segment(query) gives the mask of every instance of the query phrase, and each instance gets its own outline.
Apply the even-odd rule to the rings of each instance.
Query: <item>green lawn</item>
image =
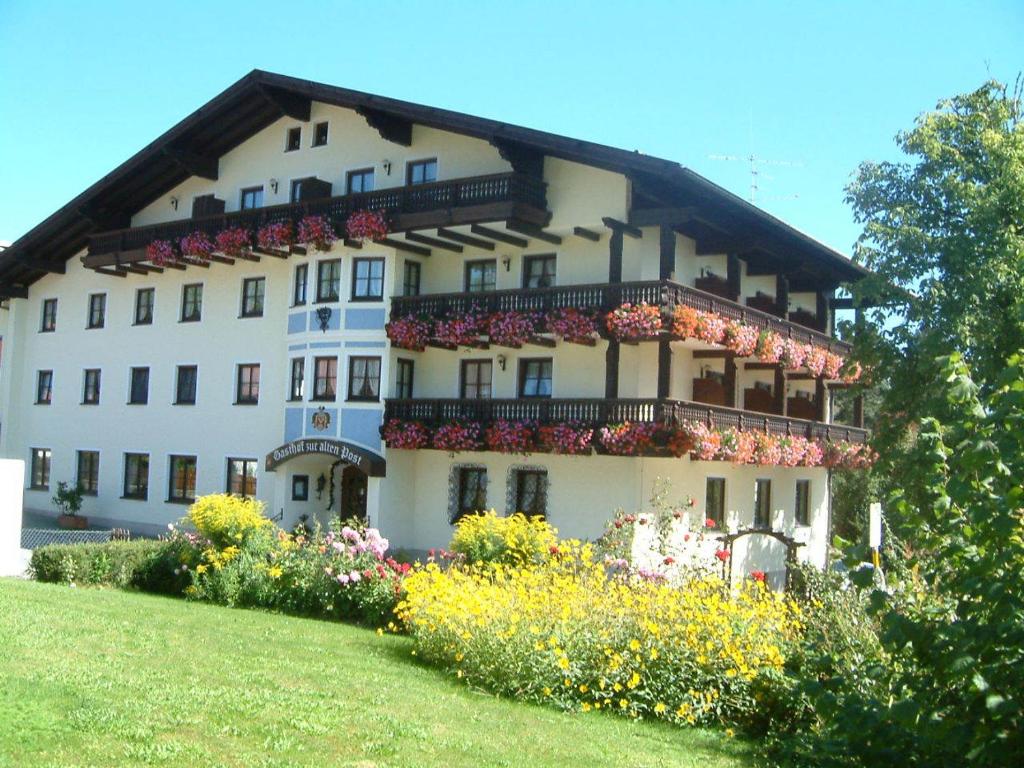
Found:
[[[573,715],[496,698],[464,688],[440,672],[417,664],[409,640],[338,624],[212,606],[114,590],[91,590],[0,579],[0,766],[114,766],[147,764],[177,766],[518,766],[695,766],[721,768],[750,764],[748,746],[717,732],[678,729],[656,723],[635,723],[597,713]]]

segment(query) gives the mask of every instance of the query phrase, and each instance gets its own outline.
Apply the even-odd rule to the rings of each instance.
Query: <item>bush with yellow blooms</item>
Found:
[[[451,544],[452,550],[470,563],[488,563],[495,562],[510,565],[540,564],[546,560],[557,543],[556,532],[541,516],[528,517],[521,513],[500,517],[492,510],[483,514],[466,515],[458,521]]]

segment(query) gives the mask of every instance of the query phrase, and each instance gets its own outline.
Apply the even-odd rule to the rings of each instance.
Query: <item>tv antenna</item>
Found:
[[[754,153],[745,156],[716,154],[707,155],[709,159],[718,161],[741,162],[749,163],[750,184],[749,189],[749,202],[756,203],[760,200],[775,199],[799,199],[799,194],[785,195],[761,195],[760,180],[774,181],[775,177],[763,173],[762,167],[766,166],[804,168],[804,164],[799,161],[780,160],[764,158]]]

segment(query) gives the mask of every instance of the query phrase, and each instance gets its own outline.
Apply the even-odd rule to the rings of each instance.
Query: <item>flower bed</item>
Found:
[[[314,215],[305,216],[299,223],[297,238],[299,242],[309,244],[315,251],[326,252],[330,250],[337,237],[332,226],[326,217]]]
[[[384,239],[388,233],[388,225],[384,211],[374,211],[365,210],[352,213],[346,221],[346,231],[349,239],[361,242],[368,240],[377,241]]]
[[[606,328],[612,336],[621,341],[637,341],[656,337],[663,326],[660,307],[644,303],[635,304],[625,303],[606,315]]]

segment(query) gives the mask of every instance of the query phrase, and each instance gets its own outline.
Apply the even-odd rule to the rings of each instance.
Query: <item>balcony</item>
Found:
[[[144,250],[154,240],[176,240],[195,231],[202,231],[211,236],[226,228],[237,227],[255,230],[271,222],[289,221],[296,223],[307,215],[327,216],[338,234],[344,233],[346,221],[351,213],[362,210],[385,211],[390,219],[390,232],[401,232],[411,229],[513,219],[542,226],[550,219],[546,199],[546,184],[540,180],[520,173],[503,173],[385,189],[371,192],[321,198],[292,203],[191,218],[153,225],[98,233],[90,237],[89,256]]]
[[[570,285],[536,289],[511,289],[472,293],[462,292],[391,298],[391,318],[413,315],[438,318],[478,311],[490,313],[501,311],[541,312],[570,307],[582,310],[609,311],[626,302],[655,304],[670,312],[678,305],[690,306],[697,310],[714,312],[729,320],[737,320],[804,343],[812,343],[840,354],[848,354],[852,349],[850,345],[819,331],[804,327],[752,307],[746,306],[706,291],[669,280],[605,283]]]
[[[416,420],[435,426],[458,420],[476,421],[485,425],[500,419],[515,421],[535,421],[542,425],[569,422],[577,422],[594,428],[626,422],[655,423],[672,426],[688,422],[712,423],[719,428],[765,431],[776,435],[847,441],[860,444],[867,442],[867,430],[843,425],[834,425],[774,415],[748,413],[738,409],[680,400],[658,399],[445,399],[414,398],[410,399],[390,399],[386,401],[384,419]]]

